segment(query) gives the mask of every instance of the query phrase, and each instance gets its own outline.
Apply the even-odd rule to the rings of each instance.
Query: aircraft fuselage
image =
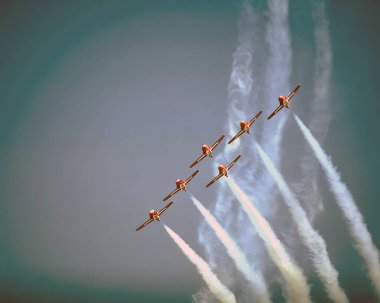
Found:
[[[176,187],[184,191],[188,190],[187,189],[185,183],[186,182],[180,179],[179,178],[176,182]]]
[[[204,154],[209,157],[212,157],[212,152],[211,147],[207,145],[203,145],[202,148],[202,150],[203,154]]]
[[[280,96],[279,99],[280,104],[287,108],[289,108],[289,102],[288,98],[284,96]]]
[[[226,167],[223,165],[219,165],[218,167],[219,173],[225,176],[228,176],[228,172],[227,167]]]
[[[160,218],[158,212],[155,210],[151,210],[149,213],[149,214],[150,219],[157,220],[155,221],[160,221]]]
[[[245,132],[249,133],[249,128],[250,130],[249,124],[248,122],[243,120],[243,121],[240,122],[240,126],[241,130],[245,131]]]

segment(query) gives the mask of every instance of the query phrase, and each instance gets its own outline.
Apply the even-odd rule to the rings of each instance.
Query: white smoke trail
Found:
[[[172,230],[168,226],[164,225],[165,229],[173,240],[179,246],[182,251],[188,258],[197,268],[199,272],[208,286],[210,290],[220,302],[225,303],[237,303],[234,294],[224,285],[221,282],[217,277],[211,270],[208,264],[198,255]]]
[[[316,134],[319,141],[323,141],[327,133],[330,120],[329,92],[332,66],[332,55],[329,31],[329,24],[325,14],[325,3],[318,1],[313,1],[313,14],[315,25],[315,30],[314,30],[316,54],[314,84],[313,83],[314,95],[312,104],[313,108],[312,110],[313,114],[310,124],[310,129]]]
[[[330,299],[336,302],[343,303],[349,302],[344,292],[339,285],[338,278],[338,274],[331,262],[327,251],[326,244],[324,240],[317,231],[315,231],[307,217],[305,212],[280,173],[275,167],[273,163],[257,142],[255,145],[266,167],[276,183],[290,212],[297,227],[298,232],[301,237],[304,244],[308,249],[315,269],[323,284]]]
[[[329,23],[325,14],[325,3],[321,1],[316,1],[312,0],[313,17],[315,25],[314,34],[314,43],[316,51],[315,67],[314,84],[313,82],[314,93],[313,99],[311,103],[312,107],[312,116],[310,122],[310,128],[320,142],[324,141],[330,122],[330,113],[329,94],[332,64],[332,55],[329,31]],[[297,186],[301,192],[302,199],[306,204],[309,216],[312,221],[316,214],[323,209],[322,200],[318,191],[317,176],[318,171],[316,168],[318,164],[315,158],[314,159],[308,152],[303,158],[301,162],[302,176],[302,182],[301,186]]]
[[[190,196],[194,204],[203,216],[207,222],[214,231],[219,239],[223,244],[227,250],[228,254],[233,260],[235,264],[239,271],[243,274],[245,278],[253,284],[255,290],[256,296],[256,302],[270,302],[270,296],[265,282],[261,273],[256,271],[249,263],[244,254],[237,245],[224,228],[218,223],[216,219],[195,197],[190,194]]]
[[[308,128],[304,124],[295,114],[294,117],[306,140],[310,145],[327,178],[331,190],[334,195],[338,205],[345,217],[349,228],[350,233],[354,241],[354,245],[364,260],[368,271],[368,274],[379,295],[380,293],[380,275],[379,252],[372,240],[372,238],[367,228],[363,218],[354,200],[352,195],[345,184],[342,181],[340,175],[327,154],[323,150]]]
[[[256,229],[260,237],[263,241],[271,258],[278,268],[282,275],[286,283],[286,297],[288,302],[301,302],[299,303],[311,302],[309,295],[309,287],[303,274],[301,269],[297,266],[287,253],[284,247],[275,234],[269,224],[254,206],[251,202],[248,197],[240,188],[231,177],[227,179],[227,183],[234,194],[249,217],[250,220]]]
[[[247,2],[244,1],[239,22],[239,28],[238,45],[233,55],[232,69],[228,86],[228,90],[227,125],[227,132],[232,137],[236,131],[239,121],[246,118],[246,114],[248,98],[251,92],[253,82],[252,75],[253,36],[254,23],[255,21],[254,14],[252,6]],[[234,150],[240,145],[240,140],[236,140],[233,145],[225,145],[225,151],[228,154],[224,156],[229,157],[229,152]]]
[[[248,101],[250,95],[253,82],[252,75],[252,64],[253,46],[255,23],[255,13],[251,4],[246,0],[242,6],[238,22],[238,38],[237,47],[233,55],[232,69],[228,85],[228,97],[227,114],[226,133],[231,135],[235,132],[239,125],[239,121],[246,118],[246,113]],[[224,226],[227,229],[233,222],[234,213],[229,216],[225,216],[228,209],[228,204],[233,202],[233,197],[223,184],[217,184],[219,188],[214,213],[217,218],[223,218]],[[214,233],[210,232],[204,221],[200,226],[198,236],[200,242],[203,246],[207,254],[208,260],[212,267],[216,266],[216,261],[215,257],[217,248],[214,243]],[[223,163],[229,161],[241,141],[237,140],[232,144],[224,146],[224,153],[219,153],[216,157],[216,162]],[[229,273],[222,273],[229,277]],[[219,257],[218,261],[220,266],[221,261]],[[226,192],[225,196],[222,192]]]
[[[263,98],[262,109],[266,114],[272,112],[279,104],[277,100],[279,95],[285,95],[291,91],[290,81],[290,77],[292,69],[292,57],[291,40],[289,31],[288,10],[289,5],[288,0],[267,0],[269,11],[269,15],[265,38],[268,48],[267,52],[268,56],[266,64],[265,81],[265,90]],[[262,125],[260,141],[276,165],[279,163],[281,155],[281,147],[284,127],[289,114],[284,111]],[[269,191],[272,191],[274,184],[272,178],[259,166],[252,164],[250,168],[255,180],[254,184],[255,195],[259,201],[263,201]],[[252,145],[250,153],[252,160],[256,158],[256,151]],[[249,189],[244,186],[245,190]]]
[[[291,67],[292,56],[288,17],[288,1],[268,0],[269,18],[266,33],[266,41],[268,45],[268,58],[266,76],[266,92],[265,101],[263,108],[265,112],[272,112],[278,104],[277,98],[279,94],[287,94],[291,89],[289,83],[292,68]],[[276,122],[271,121],[266,124],[263,130],[262,143],[269,152],[271,158],[277,164],[280,158],[280,148],[282,136],[282,130],[287,118],[286,113],[281,113],[274,118]],[[268,177],[266,181],[269,184],[271,181]]]

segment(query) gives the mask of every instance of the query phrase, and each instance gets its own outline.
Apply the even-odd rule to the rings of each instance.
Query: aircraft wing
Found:
[[[229,145],[231,143],[239,137],[244,133],[244,130],[240,130],[228,143]]]
[[[220,174],[218,175],[205,186],[208,187],[214,183],[220,178],[224,175],[222,174]]]
[[[290,99],[294,96],[301,86],[301,84],[298,84],[296,88],[292,91],[290,95],[287,97],[288,101],[290,101]]]
[[[200,171],[198,170],[196,171],[185,180],[185,186],[189,181],[190,183],[190,180]]]
[[[164,207],[160,210],[158,211],[159,215],[160,215],[168,209],[173,203],[173,201],[170,202]]]
[[[240,159],[241,155],[239,155],[228,165],[227,170],[228,170]]]
[[[249,126],[251,126],[259,117],[262,113],[262,111],[261,111],[257,114],[256,115],[249,123]]]
[[[169,200],[168,199],[179,191],[181,190],[178,188],[176,188],[176,189],[172,191],[169,195],[164,198],[163,201]]]
[[[150,219],[148,220],[143,224],[139,226],[136,230],[137,231],[138,231],[143,228],[147,225],[154,221],[153,219]]]
[[[207,155],[203,154],[189,166],[191,167],[189,168],[192,168],[194,166],[206,157],[206,156]]]
[[[222,135],[211,147],[211,151],[224,139],[225,135]]]
[[[279,105],[275,110],[267,119],[269,120],[276,114],[284,107],[283,105]]]

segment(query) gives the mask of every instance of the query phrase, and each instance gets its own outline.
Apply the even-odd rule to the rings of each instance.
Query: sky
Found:
[[[228,103],[228,89],[234,53],[238,44],[242,2],[236,1],[16,1],[0,1],[0,300],[7,302],[191,302],[194,294],[205,285],[195,269],[156,221],[136,234],[135,229],[147,219],[149,210],[162,208],[163,198],[175,188],[175,179],[187,177],[194,170],[187,168],[200,154],[202,144],[211,144],[225,131]],[[375,0],[359,1],[327,1],[326,10],[333,57],[329,90],[329,127],[322,145],[327,150],[352,193],[365,219],[376,246],[380,247],[380,231],[377,175],[380,168],[380,153],[378,113],[380,109],[376,89],[379,83],[380,23],[377,14],[380,4]],[[320,180],[324,209],[315,215],[314,224],[326,241],[332,261],[340,274],[340,282],[352,302],[375,302],[376,298],[360,258],[353,248],[345,225],[324,180]],[[307,123],[312,120],[311,111],[316,52],[311,4],[316,1],[289,1],[289,28],[292,56],[291,89],[298,81],[303,85],[291,109]],[[209,253],[198,237],[204,223],[187,194],[182,192],[173,197],[175,203],[162,218],[174,230],[200,255],[208,261]],[[218,188],[204,188],[216,173],[214,162],[205,160],[197,166],[201,171],[189,185],[189,189],[209,210],[214,208]],[[288,121],[283,156],[291,160],[282,162],[283,173],[296,182],[292,169],[305,148],[294,121]],[[267,62],[264,39],[268,15],[266,1],[253,1],[252,6],[259,17],[254,27],[253,62]],[[270,203],[278,203],[277,199],[259,206],[291,251],[297,256],[297,246],[292,247],[292,235],[282,235],[281,228],[288,213],[270,213]],[[316,302],[329,302],[305,258],[301,263],[313,288],[312,295]],[[256,72],[252,89],[264,97],[263,74]],[[265,252],[259,244],[257,253],[266,265]],[[267,107],[278,106],[275,100],[260,100]],[[243,168],[237,165],[235,175]],[[275,91],[270,94],[288,94]]]

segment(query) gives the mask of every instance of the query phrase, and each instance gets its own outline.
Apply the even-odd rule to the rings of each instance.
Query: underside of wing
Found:
[[[224,175],[220,174],[217,176],[206,185],[206,187],[208,187],[214,183],[220,178]]]
[[[177,188],[176,189],[172,191],[169,195],[164,198],[163,201],[165,201],[175,194],[181,189]]]
[[[251,126],[259,117],[262,113],[262,111],[261,111],[257,114],[256,115],[249,123],[249,126]]]
[[[185,184],[188,184],[186,183],[190,182],[190,180],[200,171],[198,170],[196,171],[190,176],[185,180]]]
[[[160,215],[170,207],[173,203],[173,201],[170,202],[158,212],[159,214]]]
[[[296,88],[292,91],[288,97],[287,98],[289,102],[290,100],[293,96],[294,96],[301,86],[299,83]]]
[[[150,219],[148,220],[137,228],[136,231],[138,231],[142,229],[144,227],[154,221],[152,220],[154,219]]]
[[[239,155],[228,165],[227,170],[228,170],[240,159],[241,155]]]
[[[240,130],[228,143],[229,145],[231,143],[239,137],[244,133],[244,130]]]
[[[206,156],[207,155],[203,154],[189,166],[191,167],[189,168],[192,168],[194,166],[206,157]]]
[[[269,120],[276,114],[284,107],[283,105],[279,105],[275,110],[267,119]]]
[[[223,135],[211,146],[211,150],[212,150],[224,139],[225,135]]]

